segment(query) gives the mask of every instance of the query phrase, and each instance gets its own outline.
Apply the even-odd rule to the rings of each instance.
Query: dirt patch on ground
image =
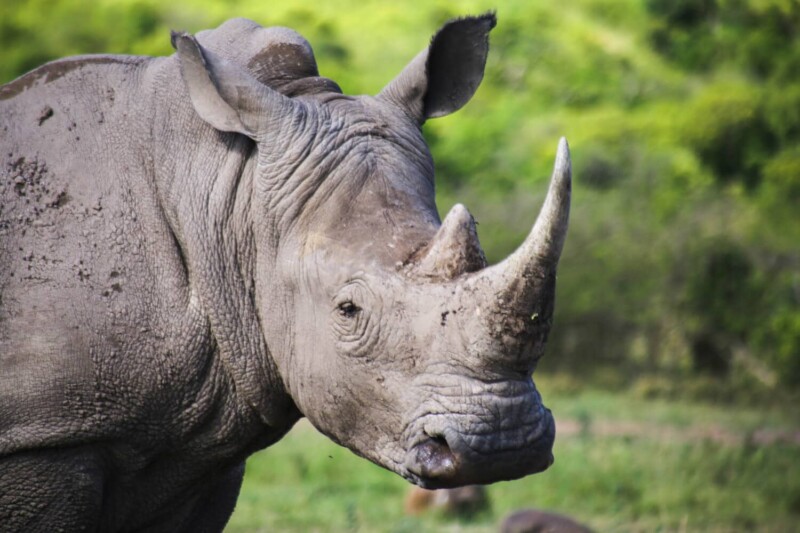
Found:
[[[582,435],[589,435],[597,437],[620,437],[643,438],[655,440],[666,440],[674,442],[696,442],[707,441],[725,445],[757,445],[764,446],[776,444],[784,444],[800,446],[800,429],[780,428],[762,428],[751,431],[734,431],[724,427],[711,425],[701,426],[681,427],[632,421],[601,420],[586,422],[570,419],[557,419],[556,424],[558,437],[574,437]]]

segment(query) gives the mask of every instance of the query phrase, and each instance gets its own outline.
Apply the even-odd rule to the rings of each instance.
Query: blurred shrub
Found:
[[[721,332],[740,338],[745,335],[749,325],[752,321],[751,315],[758,298],[759,290],[754,279],[753,264],[741,246],[726,239],[719,239],[702,248],[700,257],[694,258],[695,265],[690,272],[686,290],[686,305],[689,311],[697,314],[705,329]]]
[[[715,387],[738,392],[732,398],[747,397],[755,379],[733,355],[740,352],[777,375],[784,388],[800,384],[800,220],[800,2],[781,0],[582,0],[569,5],[511,0],[502,5],[483,84],[466,110],[424,125],[436,163],[438,204],[446,212],[455,201],[466,202],[478,220],[481,239],[491,261],[498,261],[518,245],[530,229],[543,198],[558,136],[567,135],[573,150],[575,183],[570,232],[560,267],[555,326],[541,369],[585,377],[612,388],[626,386],[641,371],[650,376],[633,386],[642,396],[679,394],[668,383],[689,384],[695,369],[715,370],[721,376],[701,375],[696,395],[718,398]],[[250,17],[263,24],[293,26],[312,43],[322,74],[336,79],[346,92],[374,94],[423,48],[436,27],[450,17],[493,7],[479,0],[464,5],[448,0],[405,6],[372,0],[338,0],[299,8],[295,2],[246,0],[177,0],[169,4],[152,0],[12,0],[0,3],[0,81],[5,82],[50,59],[71,54],[101,52],[170,55],[168,29],[201,30],[234,16]]]
[[[691,259],[684,296],[684,305],[693,320],[689,331],[695,370],[720,375],[726,375],[730,369],[733,343],[746,341],[755,317],[761,311],[758,302],[760,291],[754,275],[754,266],[742,247],[726,239],[719,239],[702,248],[697,257]]]
[[[638,398],[651,400],[654,399],[674,399],[680,390],[680,384],[674,378],[665,376],[655,375],[645,375],[636,379],[630,388],[633,395]]]
[[[763,193],[772,205],[800,205],[800,146],[792,146],[779,153],[765,164],[763,171],[764,182],[763,187]]]
[[[772,312],[766,319],[766,323],[754,332],[754,347],[761,352],[763,357],[775,371],[781,383],[793,387],[800,386],[800,334],[800,305],[796,304],[780,308]]]
[[[667,25],[685,28],[689,28],[698,26],[710,19],[717,13],[717,4],[716,0],[646,0],[645,4],[649,10],[658,16]]]
[[[761,172],[765,162],[776,149],[777,140],[764,115],[764,110],[760,104],[762,97],[759,91],[746,85],[725,83],[708,87],[691,102],[685,116],[685,139],[695,150],[699,158],[710,167],[717,179],[723,183],[739,182],[749,189],[755,188],[761,182]]]
[[[764,115],[770,129],[775,137],[782,143],[787,143],[800,139],[800,84],[796,78],[795,83],[788,83],[781,81],[777,81],[767,86],[763,97]],[[797,71],[800,73],[800,64]]]
[[[628,347],[634,327],[622,317],[608,313],[595,315],[583,314],[576,317],[562,315],[558,328],[554,328],[548,340],[547,356],[543,361],[541,367],[549,370],[558,369],[564,371],[568,370],[576,375],[584,377],[595,377],[603,366],[616,366],[618,371],[622,371],[627,363]]]
[[[696,70],[707,70],[725,63],[730,63],[762,78],[773,76],[784,77],[795,77],[789,72],[800,62],[800,47],[797,40],[800,29],[800,6],[797,2],[774,0],[646,0],[646,6],[655,17],[651,23],[650,39],[657,51],[686,68]]]
[[[574,375],[566,372],[551,372],[537,380],[537,387],[545,398],[549,395],[572,396],[577,395],[583,388],[583,382]]]
[[[653,22],[654,27],[651,31],[651,41],[656,50],[689,68],[708,68],[715,58],[716,51],[714,45],[710,22],[714,20],[717,10],[717,2],[713,0],[646,0],[645,4],[650,12],[656,15]]]
[[[579,165],[576,165],[576,180],[579,185],[584,185],[590,188],[601,190],[609,189],[617,185],[620,180],[627,174],[607,151],[599,148],[593,148],[589,147],[586,154],[582,156]]]

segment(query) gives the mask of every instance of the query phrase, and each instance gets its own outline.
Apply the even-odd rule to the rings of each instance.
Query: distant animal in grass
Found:
[[[405,502],[405,513],[412,515],[418,515],[432,509],[439,510],[451,515],[462,516],[469,516],[490,508],[490,502],[484,486],[479,485],[470,485],[462,487],[449,489],[429,490],[414,486],[408,493]]]
[[[534,509],[524,509],[512,513],[503,521],[500,527],[500,533],[592,533],[591,529],[563,515]]]

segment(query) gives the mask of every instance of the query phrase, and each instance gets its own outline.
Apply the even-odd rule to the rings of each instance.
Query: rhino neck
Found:
[[[222,367],[234,384],[234,391],[228,401],[241,413],[253,412],[261,424],[283,432],[299,418],[299,413],[284,388],[263,334],[256,309],[254,280],[256,248],[253,225],[254,215],[252,202],[256,154],[255,144],[244,136],[217,132],[197,117],[181,81],[176,60],[171,57],[155,86],[156,115],[163,118],[153,121],[154,179],[164,214],[180,251],[187,282],[187,306],[194,306],[207,320]]]

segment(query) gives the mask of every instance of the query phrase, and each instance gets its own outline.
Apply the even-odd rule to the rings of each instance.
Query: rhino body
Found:
[[[442,224],[435,208],[432,160],[419,130],[424,120],[453,112],[469,100],[481,81],[494,15],[454,20],[377,97],[345,97],[334,82],[319,76],[310,45],[293,31],[236,19],[196,36],[173,34],[177,53],[169,57],[81,56],[51,62],[0,88],[0,522],[9,531],[221,531],[234,508],[247,456],[279,440],[302,415],[338,443],[422,486],[441,487],[510,479],[545,469],[552,461],[553,422],[530,378],[550,327],[556,262],[564,239],[569,198],[569,165],[563,141],[549,197],[533,231],[519,251],[498,266],[486,267],[469,212],[457,205]]]

